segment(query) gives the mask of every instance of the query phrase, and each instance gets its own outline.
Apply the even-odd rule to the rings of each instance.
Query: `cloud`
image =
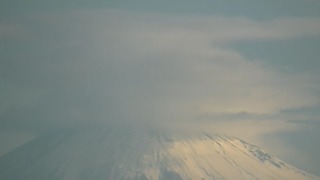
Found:
[[[5,39],[10,39],[15,38],[22,37],[26,34],[25,29],[22,28],[24,27],[13,23],[1,23],[0,21],[0,40]]]
[[[26,45],[5,55],[9,57],[0,66],[3,87],[1,95],[6,97],[6,102],[1,103],[1,125],[31,129],[47,129],[51,127],[70,127],[97,123],[108,124],[116,122],[146,122],[158,125],[191,122],[201,116],[208,114],[212,116],[224,114],[275,114],[283,110],[311,106],[320,102],[315,95],[315,88],[308,88],[314,83],[307,75],[280,72],[268,65],[249,59],[239,52],[232,49],[227,45],[240,41],[265,40],[279,40],[320,35],[320,18],[283,18],[266,21],[257,21],[246,18],[232,18],[209,16],[179,16],[136,13],[117,10],[106,10],[104,11],[76,11],[59,14],[50,14],[31,18],[25,23],[30,34],[28,38],[23,40]]]
[[[119,10],[115,10],[111,11],[89,12],[88,11],[76,13],[73,15],[80,17],[84,14],[92,14],[91,18],[98,16],[105,16],[104,21],[112,22],[114,29],[120,28],[126,32],[122,27],[131,26],[129,34],[134,33],[136,37],[163,42],[181,41],[198,42],[205,42],[207,41],[219,43],[231,41],[232,42],[244,40],[253,40],[282,39],[298,37],[316,36],[320,36],[320,20],[318,17],[314,18],[280,18],[264,21],[259,21],[247,18],[241,17],[204,16],[192,15],[169,15],[153,14],[126,12]]]

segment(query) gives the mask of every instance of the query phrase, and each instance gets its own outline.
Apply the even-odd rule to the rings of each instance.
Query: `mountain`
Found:
[[[158,133],[153,130],[134,128],[94,128],[83,130],[55,130],[44,134],[0,158],[0,179],[7,180],[85,180],[97,180],[108,179],[113,180],[132,179],[136,180],[157,179],[177,180],[184,179],[273,179],[320,179],[288,164],[267,153],[258,147],[232,137],[202,133],[178,136],[170,133]]]

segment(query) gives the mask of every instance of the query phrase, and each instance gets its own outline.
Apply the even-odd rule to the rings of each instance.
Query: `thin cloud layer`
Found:
[[[29,36],[19,40],[21,45],[3,54],[0,68],[2,93],[7,101],[1,102],[1,120],[2,128],[19,128],[39,131],[57,127],[76,127],[82,125],[130,122],[145,122],[156,125],[178,124],[182,126],[188,122],[204,123],[197,118],[203,116],[220,117],[216,115],[226,114],[227,120],[230,115],[245,113],[252,114],[276,114],[287,109],[297,109],[319,104],[319,99],[315,93],[320,87],[311,88],[313,83],[308,74],[292,74],[278,71],[274,68],[260,62],[249,59],[239,52],[230,48],[230,44],[241,41],[283,40],[289,38],[320,36],[320,18],[283,18],[266,21],[260,21],[244,18],[232,18],[209,16],[167,16],[159,14],[144,14],[115,10],[104,11],[79,11],[44,15],[40,17],[31,17],[23,24]],[[210,122],[218,122],[218,118],[211,118]]]

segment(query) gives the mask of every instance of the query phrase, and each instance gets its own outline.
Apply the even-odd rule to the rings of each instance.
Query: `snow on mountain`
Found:
[[[187,136],[180,136],[165,134],[155,133],[155,131],[141,130],[136,130],[128,128],[109,128],[105,130],[97,129],[76,131],[64,130],[58,130],[47,133],[7,154],[0,158],[0,179],[7,180],[58,180],[62,179],[69,180],[108,179],[112,180],[129,179],[141,180],[150,179],[193,179],[291,179],[320,179],[320,178],[309,174],[290,165],[280,160],[265,152],[258,147],[245,142],[239,139],[226,136],[216,135],[211,135],[203,133],[195,134]]]

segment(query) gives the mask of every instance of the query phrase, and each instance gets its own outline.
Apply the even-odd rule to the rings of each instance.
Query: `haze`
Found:
[[[59,128],[79,128],[89,126],[112,126],[116,124],[142,124],[165,130],[187,133],[202,130],[231,135],[259,145],[288,162],[311,173],[319,175],[320,163],[319,129],[320,125],[320,70],[320,2],[310,0],[300,1],[296,0],[259,2],[249,0],[224,2],[216,1],[171,1],[151,2],[142,0],[134,1],[95,1],[88,3],[69,0],[55,3],[34,0],[26,1],[1,1],[0,29],[0,157],[45,132]]]

